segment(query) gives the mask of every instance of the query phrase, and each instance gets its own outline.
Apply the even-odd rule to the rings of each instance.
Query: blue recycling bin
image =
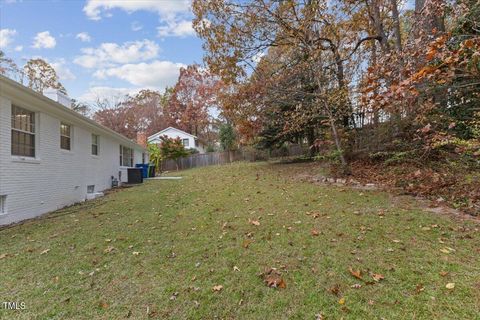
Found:
[[[136,168],[141,168],[142,170],[142,177],[144,178],[148,178],[149,164],[136,164]]]

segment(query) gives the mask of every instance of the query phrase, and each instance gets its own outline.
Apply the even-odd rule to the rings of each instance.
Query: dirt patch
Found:
[[[296,169],[292,176],[294,180],[312,183],[318,185],[326,186],[345,187],[363,190],[379,190],[388,192],[391,197],[391,201],[399,207],[408,209],[412,209],[412,201],[416,208],[422,209],[426,211],[451,217],[455,219],[474,221],[480,223],[480,217],[472,215],[461,210],[450,207],[448,202],[440,197],[436,199],[430,199],[424,196],[414,195],[411,194],[403,188],[396,187],[390,183],[388,184],[379,183],[377,178],[375,182],[367,182],[362,174],[362,180],[357,180],[355,176],[341,177],[334,177],[323,174],[313,174],[308,172],[318,172],[321,168],[325,169],[325,165],[311,163],[307,165],[302,165],[302,170]]]

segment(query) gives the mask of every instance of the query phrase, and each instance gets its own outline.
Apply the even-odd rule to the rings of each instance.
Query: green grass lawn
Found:
[[[478,224],[423,211],[408,201],[394,201],[387,193],[315,185],[296,178],[298,173],[313,167],[296,164],[239,163],[178,172],[182,180],[158,180],[115,192],[101,199],[55,212],[43,218],[0,231],[0,301],[25,302],[26,309],[15,311],[0,309],[0,317],[7,319],[152,319],[315,319],[318,314],[327,319],[480,319],[480,237]],[[269,288],[259,274],[273,267],[277,268],[286,284],[284,289]],[[348,269],[361,272],[362,279],[355,278]],[[385,276],[383,280],[374,281],[374,274]],[[454,289],[446,289],[447,283],[455,283]],[[223,289],[214,292],[213,287],[222,285]]]

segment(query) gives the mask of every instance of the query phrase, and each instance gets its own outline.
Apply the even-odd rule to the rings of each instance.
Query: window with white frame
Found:
[[[61,123],[60,126],[60,143],[61,149],[66,150],[71,150],[71,126],[67,124],[63,123]]]
[[[134,154],[133,149],[120,145],[120,166],[133,167],[133,156]]]
[[[182,144],[183,142],[184,147],[189,147],[189,139],[182,139]]]
[[[7,196],[5,195],[0,195],[0,214],[6,214],[7,212],[6,204],[6,200]]]
[[[92,141],[91,150],[91,154],[94,155],[98,156],[99,152],[99,136],[94,134],[92,134]]]
[[[17,156],[35,157],[35,113],[25,109],[12,105],[11,114],[11,154]]]

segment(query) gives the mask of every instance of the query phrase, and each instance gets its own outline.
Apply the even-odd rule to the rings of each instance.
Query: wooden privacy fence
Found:
[[[169,171],[180,170],[213,165],[220,165],[238,161],[262,161],[277,158],[304,155],[308,153],[308,147],[299,145],[290,145],[290,146],[269,151],[269,150],[244,149],[232,151],[218,152],[213,152],[202,154],[195,154],[175,160],[168,160],[162,161],[161,168],[162,171]]]

